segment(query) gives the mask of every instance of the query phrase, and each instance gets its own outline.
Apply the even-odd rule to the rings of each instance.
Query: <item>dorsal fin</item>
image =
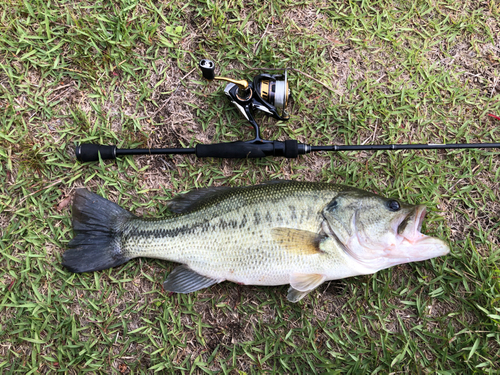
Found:
[[[195,209],[201,203],[206,200],[220,195],[225,192],[234,188],[222,186],[220,187],[211,187],[203,188],[192,190],[184,194],[180,194],[175,197],[167,203],[168,208],[175,213],[183,213],[191,211]]]
[[[290,228],[278,227],[272,229],[272,235],[274,240],[284,249],[298,255],[311,255],[321,253],[323,252],[320,248],[321,241],[325,238],[322,235],[309,231]]]
[[[292,182],[287,180],[272,180],[258,185],[242,187],[228,187],[224,186],[216,187],[211,187],[196,189],[183,194],[179,194],[167,203],[168,208],[175,213],[186,213],[194,210],[200,206],[209,199],[215,198],[223,194],[228,191],[251,188],[257,186]]]

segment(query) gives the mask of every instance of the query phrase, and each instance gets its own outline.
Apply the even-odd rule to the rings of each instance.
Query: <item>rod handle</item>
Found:
[[[249,143],[240,141],[228,143],[210,144],[198,144],[195,149],[195,153],[197,157],[230,158],[263,158],[269,156],[280,156],[288,158],[295,158],[300,154],[306,153],[300,151],[298,142],[293,140],[283,142],[277,141],[262,143]]]
[[[81,144],[75,148],[76,159],[81,162],[98,161],[99,159],[99,153],[102,160],[109,159],[116,159],[116,152],[117,148],[116,145],[104,146],[106,145],[86,144]]]
[[[211,144],[200,144],[196,145],[195,152],[196,156],[200,158],[206,157],[221,158],[261,158],[266,156],[260,144],[252,144],[238,141],[238,142]]]

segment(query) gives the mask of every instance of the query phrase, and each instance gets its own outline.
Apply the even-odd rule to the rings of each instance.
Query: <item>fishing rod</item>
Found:
[[[203,77],[209,81],[219,80],[229,82],[224,91],[229,100],[241,113],[255,130],[254,139],[247,141],[226,142],[215,144],[198,144],[193,148],[159,148],[121,149],[114,145],[83,144],[76,146],[75,153],[77,160],[84,162],[97,161],[101,159],[115,159],[120,156],[137,155],[160,155],[193,154],[200,158],[206,157],[221,158],[261,158],[270,156],[292,158],[312,152],[323,151],[331,152],[340,151],[412,150],[443,149],[500,148],[500,143],[431,144],[401,144],[379,145],[333,145],[313,146],[293,140],[279,141],[266,140],[261,138],[259,126],[255,120],[254,113],[258,111],[282,121],[287,121],[289,117],[286,108],[291,97],[291,93],[289,88],[287,70],[282,74],[261,74],[254,77],[253,81],[231,79],[226,77],[215,76],[215,64],[212,60],[202,59],[199,64]],[[490,116],[500,119],[495,115]]]

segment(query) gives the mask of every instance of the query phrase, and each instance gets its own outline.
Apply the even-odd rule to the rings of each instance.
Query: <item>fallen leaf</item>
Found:
[[[128,369],[127,365],[123,364],[121,364],[120,363],[119,368],[120,373],[125,373]]]
[[[60,201],[57,207],[57,211],[60,211],[68,205],[71,199],[71,196],[68,196],[61,201]]]

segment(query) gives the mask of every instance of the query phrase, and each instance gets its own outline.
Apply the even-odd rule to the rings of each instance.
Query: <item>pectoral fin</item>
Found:
[[[283,248],[298,255],[311,255],[321,253],[320,245],[324,237],[316,233],[304,230],[290,228],[278,227],[272,229],[272,234],[274,241],[278,243]]]
[[[199,274],[184,265],[182,265],[175,268],[168,276],[163,285],[164,289],[167,291],[184,294],[196,291],[211,286],[224,280],[210,278]]]
[[[287,298],[291,302],[297,302],[321,284],[326,280],[326,276],[319,274],[293,273],[290,277],[290,283],[291,287],[289,288]]]
[[[315,288],[321,284],[326,280],[326,276],[321,274],[294,273],[292,273],[290,277],[290,285],[295,289],[299,291],[309,291]]]

